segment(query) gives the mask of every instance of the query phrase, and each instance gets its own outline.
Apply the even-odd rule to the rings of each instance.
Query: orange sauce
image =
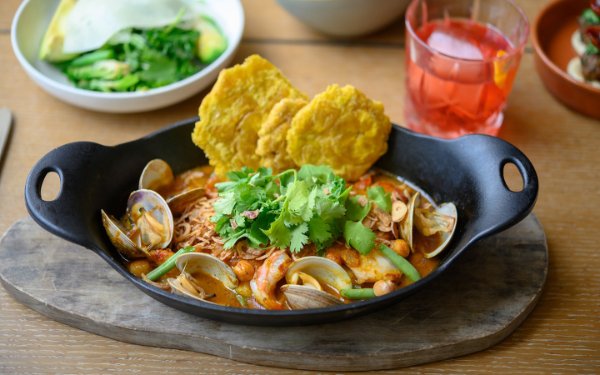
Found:
[[[194,273],[192,276],[198,284],[208,295],[214,294],[214,296],[209,298],[207,296],[206,300],[221,305],[233,307],[242,307],[235,292],[232,291],[224,286],[222,282],[211,276],[201,273]]]
[[[213,167],[206,165],[188,170],[175,176],[173,183],[161,188],[158,192],[164,197],[170,197],[191,189],[206,187],[211,177],[213,171]]]
[[[425,236],[418,231],[416,229],[413,233],[413,241],[414,247],[417,252],[429,253],[436,249],[441,244],[443,240],[439,232],[430,236]]]

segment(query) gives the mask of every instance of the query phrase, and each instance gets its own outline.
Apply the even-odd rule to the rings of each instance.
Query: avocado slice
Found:
[[[201,17],[200,21],[196,25],[196,29],[201,32],[198,41],[198,56],[203,64],[209,64],[218,58],[227,48],[227,40],[219,29],[215,22],[211,19],[207,17]]]
[[[64,34],[64,23],[67,16],[77,2],[77,0],[61,0],[46,32],[41,45],[39,55],[40,60],[43,60],[51,62],[59,62],[69,60],[78,55],[76,54],[66,54],[63,52]]]

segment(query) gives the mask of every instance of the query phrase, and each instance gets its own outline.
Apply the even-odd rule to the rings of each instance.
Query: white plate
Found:
[[[75,88],[62,73],[50,64],[39,60],[38,55],[41,41],[60,0],[26,0],[20,6],[13,20],[11,39],[13,50],[19,62],[30,77],[43,89],[59,99],[76,106],[97,111],[118,113],[139,112],[164,107],[186,99],[210,85],[216,78],[219,72],[229,64],[235,53],[241,40],[244,28],[244,13],[240,0],[207,0],[206,4],[227,38],[228,46],[225,52],[215,61],[199,72],[185,79],[169,85],[143,92],[121,93],[105,93]]]

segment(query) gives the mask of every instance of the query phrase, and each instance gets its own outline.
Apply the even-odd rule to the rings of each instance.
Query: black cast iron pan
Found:
[[[159,157],[167,161],[176,173],[207,163],[206,156],[190,141],[195,119],[189,119],[135,141],[111,147],[88,142],[71,143],[51,151],[36,164],[28,176],[25,189],[26,206],[34,220],[49,232],[94,251],[122,275],[148,295],[170,306],[196,315],[232,323],[258,325],[295,325],[332,322],[388,306],[425,287],[436,277],[447,270],[457,257],[471,245],[480,239],[505,229],[523,219],[533,209],[538,189],[538,180],[531,162],[515,147],[497,138],[481,135],[466,136],[453,140],[443,140],[417,134],[395,125],[389,139],[389,150],[378,162],[376,166],[406,179],[425,191],[437,202],[454,202],[458,210],[458,225],[452,241],[445,250],[439,268],[427,277],[414,284],[378,298],[329,308],[291,311],[271,311],[231,308],[198,301],[163,291],[132,276],[122,262],[120,256],[110,243],[101,223],[100,208],[112,213],[122,213],[129,194],[137,188],[138,178],[147,161]],[[45,176],[52,171],[56,172],[62,181],[58,197],[53,201],[42,201],[40,192]],[[503,177],[503,168],[506,163],[516,164],[524,182],[524,189],[518,192],[509,191]]]

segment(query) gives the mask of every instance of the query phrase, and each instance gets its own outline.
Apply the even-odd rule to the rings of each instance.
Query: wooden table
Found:
[[[523,150],[536,166],[540,180],[540,195],[534,211],[546,230],[550,251],[550,270],[547,287],[537,307],[521,327],[503,342],[486,351],[459,358],[407,369],[406,372],[504,372],[509,373],[548,372],[600,372],[600,249],[598,238],[600,218],[600,122],[580,115],[562,106],[544,88],[534,69],[532,48],[528,46],[519,71],[500,136]],[[69,106],[48,95],[28,79],[10,50],[10,24],[19,0],[5,0],[0,3],[0,107],[11,107],[16,119],[8,151],[0,167],[0,234],[17,220],[27,215],[23,198],[23,189],[27,172],[40,157],[53,148],[71,141],[88,140],[111,145],[134,139],[172,122],[194,115],[205,92],[172,107],[147,113],[120,115],[96,113]],[[373,36],[349,42],[331,40],[311,31],[283,11],[274,0],[245,0],[247,22],[243,41],[236,58],[236,62],[253,53],[259,53],[273,62],[302,90],[312,95],[323,90],[329,83],[352,84],[384,103],[388,114],[394,122],[403,123],[404,65],[402,21]],[[151,374],[166,371],[221,373],[293,373],[297,371],[258,367],[202,354],[126,344],[84,332],[55,322],[17,303],[0,287],[0,373],[97,373],[122,372]],[[546,1],[532,0],[517,0],[532,21]]]

